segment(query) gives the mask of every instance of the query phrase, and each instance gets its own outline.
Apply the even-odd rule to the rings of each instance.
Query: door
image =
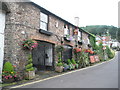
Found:
[[[5,22],[5,12],[4,14],[1,10],[0,12],[0,75],[2,72],[3,63],[4,53],[4,36]],[[0,76],[0,83],[1,81],[1,74]]]
[[[45,42],[38,41],[38,47],[32,51],[33,59],[33,63],[35,67],[37,67],[38,70],[46,70],[47,67],[53,67],[53,45],[49,43]]]
[[[45,65],[48,66],[52,66],[53,56],[52,48],[52,44],[49,44],[49,43],[45,45]]]
[[[63,54],[63,58],[64,62],[67,62],[68,59],[72,59],[72,47],[67,45],[65,45],[64,48]]]

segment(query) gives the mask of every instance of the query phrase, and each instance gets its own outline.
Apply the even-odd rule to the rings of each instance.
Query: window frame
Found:
[[[45,31],[48,31],[49,17],[49,15],[43,12],[40,12],[40,28],[41,29]],[[48,16],[47,17],[47,21],[43,20],[42,21],[41,14]],[[41,28],[42,27],[41,24],[42,23],[43,25],[44,23],[46,27]]]
[[[78,39],[77,37],[78,41],[82,41],[82,33],[78,28]],[[80,32],[80,36],[79,34]]]
[[[64,35],[69,35],[70,35],[70,29],[69,25],[65,24],[64,25]],[[67,30],[67,34],[65,32],[65,30]],[[66,28],[67,25],[68,28]]]

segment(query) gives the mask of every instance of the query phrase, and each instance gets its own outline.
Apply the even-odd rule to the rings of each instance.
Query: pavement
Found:
[[[18,85],[10,87],[8,88],[118,88],[118,62],[119,58],[117,57],[120,57],[120,52],[119,52],[114,59],[103,63],[98,65],[95,65],[91,67],[86,68],[73,71],[63,74],[54,76],[52,77],[41,80],[36,81],[20,85]]]

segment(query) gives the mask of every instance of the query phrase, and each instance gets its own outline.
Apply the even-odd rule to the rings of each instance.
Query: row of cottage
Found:
[[[28,59],[28,55],[32,52],[33,62],[34,66],[39,69],[54,69],[55,65],[57,61],[57,56],[55,51],[55,47],[59,45],[63,45],[65,49],[63,53],[63,60],[65,60],[70,59],[74,57],[73,52],[73,48],[78,47],[83,48],[81,49],[86,49],[88,48],[88,44],[90,44],[89,37],[89,36],[93,36],[91,34],[74,25],[58,16],[45,9],[38,5],[32,2],[0,2],[0,66],[1,72],[4,62],[9,61],[13,64],[17,66],[16,70],[22,73],[25,67],[26,61]],[[38,45],[36,49],[30,50],[25,50],[23,49],[21,43],[22,45],[23,40],[27,40],[25,39],[31,39],[37,41]]]

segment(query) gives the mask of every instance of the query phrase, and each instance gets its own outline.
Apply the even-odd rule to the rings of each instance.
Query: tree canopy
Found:
[[[112,40],[113,39],[117,39],[119,42],[120,38],[120,28],[118,28],[114,26],[100,25],[90,25],[92,26],[81,27],[82,29],[87,31],[95,35],[100,35],[101,36],[103,34],[107,34],[111,35]]]

